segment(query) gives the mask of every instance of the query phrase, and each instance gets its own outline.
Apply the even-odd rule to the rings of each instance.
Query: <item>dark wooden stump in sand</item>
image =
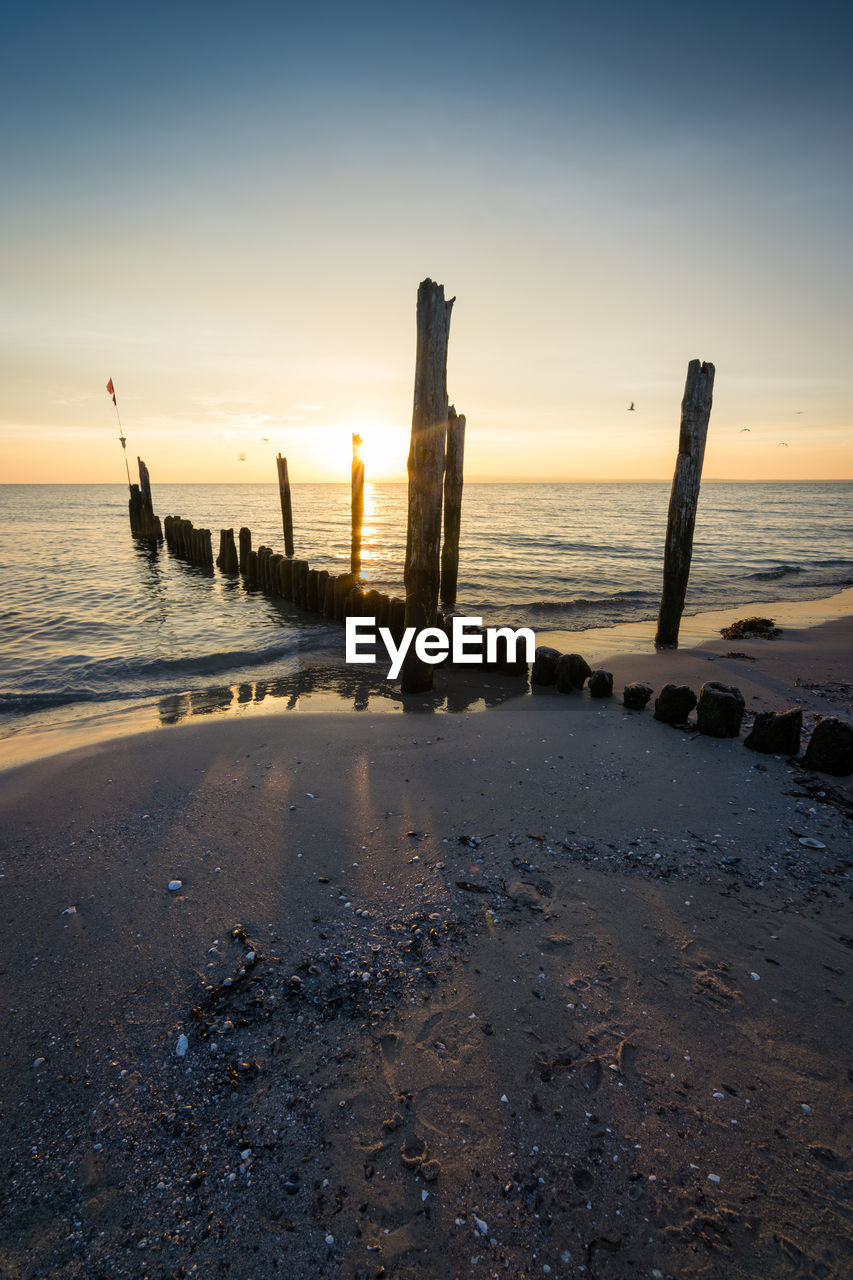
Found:
[[[663,585],[655,645],[660,646],[677,646],[689,575],[697,507],[707,432],[711,408],[715,368],[711,363],[702,363],[697,359],[689,364],[681,410],[679,448],[670,499],[663,569]]]
[[[285,553],[291,559],[294,555],[293,526],[290,483],[288,473],[287,460],[279,453],[277,457],[277,466],[283,526]]]
[[[409,484],[407,544],[404,577],[406,592],[405,624],[420,630],[434,625],[437,611],[440,580],[441,519],[448,411],[447,376],[446,370],[450,317],[454,299],[445,302],[444,287],[426,279],[419,286],[417,302],[417,343],[412,431],[408,465]],[[402,670],[402,692],[417,692],[432,689],[433,667],[417,658],[413,644],[409,649]]]
[[[466,421],[465,415],[457,415],[454,406],[449,406],[444,481],[444,542],[441,555],[440,599],[444,605],[451,606],[456,604],[463,481],[464,442]]]

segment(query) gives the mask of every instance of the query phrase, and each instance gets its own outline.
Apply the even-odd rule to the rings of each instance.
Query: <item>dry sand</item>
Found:
[[[271,716],[184,725],[85,748],[0,774],[3,1014],[0,1275],[7,1277],[413,1277],[844,1277],[853,1271],[851,1216],[851,782],[658,723],[619,704],[545,691],[475,714]],[[714,642],[695,650],[614,658],[617,689],[627,680],[738,683],[752,711],[802,705],[808,729],[815,714],[851,715],[852,618],[767,641]]]

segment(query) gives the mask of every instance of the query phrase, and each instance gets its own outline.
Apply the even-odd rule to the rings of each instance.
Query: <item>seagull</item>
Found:
[[[261,438],[263,443],[269,443],[269,438],[267,437],[263,437]]]
[[[628,408],[628,411],[634,411],[635,409],[635,404],[632,400]]]
[[[745,432],[749,432],[752,430],[748,428],[742,428],[744,429],[740,429],[741,433]]]
[[[239,456],[239,461],[244,462],[246,461],[246,456],[244,453],[240,453]]]
[[[779,447],[788,447],[788,446],[787,442],[781,442],[776,446]]]

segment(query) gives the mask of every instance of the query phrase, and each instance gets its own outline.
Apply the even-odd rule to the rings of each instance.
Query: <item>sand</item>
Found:
[[[11,1277],[409,1277],[502,1276],[843,1277],[853,1268],[850,1193],[852,781],[807,772],[795,763],[661,724],[610,701],[542,692],[475,713],[274,715],[198,722],[91,745],[0,774],[3,1013],[0,1274]],[[808,729],[817,713],[851,718],[851,618],[763,641],[714,642],[672,653],[620,654],[608,664],[617,680],[738,683],[752,712],[801,705]]]

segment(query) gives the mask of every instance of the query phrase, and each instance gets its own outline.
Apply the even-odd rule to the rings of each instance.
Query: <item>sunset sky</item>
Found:
[[[670,478],[687,362],[696,356],[718,367],[704,475],[732,479],[853,478],[853,77],[849,71],[853,12],[847,3],[527,3],[314,3],[46,4],[36,1],[7,12],[0,55],[2,374],[0,381],[0,481],[121,481],[124,472],[107,378],[115,381],[130,456],[143,455],[156,481],[275,481],[275,452],[287,454],[292,481],[348,478],[351,430],[364,435],[368,478],[404,477],[411,417],[417,284],[429,275],[455,296],[449,359],[450,398],[468,418],[466,470],[470,478]]]

